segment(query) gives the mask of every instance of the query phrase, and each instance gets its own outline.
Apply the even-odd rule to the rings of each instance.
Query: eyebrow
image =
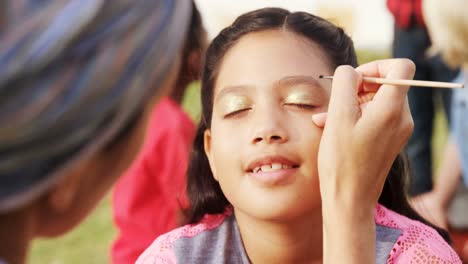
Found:
[[[281,79],[276,82],[276,86],[281,87],[285,87],[285,88],[293,86],[302,84],[312,86],[319,88],[324,91],[325,91],[325,89],[316,78],[313,77],[308,75],[297,75],[293,76],[288,76]]]
[[[252,88],[255,86],[251,85],[230,85],[226,86],[216,95],[214,100],[215,102],[224,96],[231,93],[235,93],[242,94],[245,90],[247,88]]]
[[[320,92],[325,92],[325,89],[316,78],[308,75],[296,75],[292,76],[286,76],[275,82],[274,87],[286,88],[297,85],[306,85],[316,87],[320,89]],[[216,96],[214,101],[216,101],[220,98],[227,94],[232,93],[243,93],[246,88],[252,88],[256,86],[248,84],[242,84],[240,85],[228,85],[223,88]]]

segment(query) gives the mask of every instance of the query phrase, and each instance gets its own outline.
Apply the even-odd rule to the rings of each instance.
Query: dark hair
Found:
[[[222,213],[229,204],[218,183],[213,177],[208,160],[204,152],[204,131],[211,126],[213,92],[218,70],[224,54],[241,38],[249,33],[274,29],[282,29],[302,36],[319,45],[329,57],[330,65],[333,70],[340,65],[346,65],[357,66],[357,59],[352,40],[348,37],[342,29],[319,17],[303,12],[291,12],[278,8],[264,8],[244,14],[235,20],[233,24],[225,29],[216,37],[208,48],[202,78],[202,119],[197,129],[189,165],[187,190],[190,202],[189,219],[190,224],[199,221],[204,214]],[[416,213],[409,205],[405,191],[408,172],[406,157],[402,152],[395,160],[387,177],[379,202],[386,207],[398,213],[422,222],[434,228],[449,242],[449,238],[447,232],[431,224]]]
[[[189,26],[182,52],[182,63],[178,73],[178,78],[171,95],[172,98],[179,102],[181,101],[188,85],[190,82],[200,79],[201,63],[201,59],[198,65],[189,60],[194,52],[200,57],[202,57],[208,44],[207,34],[203,26],[203,23],[201,15],[194,2],[192,2],[192,12]]]
[[[183,52],[184,58],[189,55],[190,52],[194,51],[198,51],[203,52],[207,44],[207,34],[203,26],[203,23],[201,15],[195,3],[192,1],[192,12],[189,26],[184,45]]]

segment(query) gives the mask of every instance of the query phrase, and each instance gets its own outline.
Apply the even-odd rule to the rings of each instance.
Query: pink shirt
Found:
[[[244,250],[236,222],[231,210],[227,210],[224,214],[207,215],[198,223],[181,227],[161,236],[139,257],[137,264],[153,264],[198,263],[202,264],[219,263],[250,263]],[[378,204],[375,211],[376,235],[376,263],[462,263],[454,251],[434,229],[419,222],[398,214]]]
[[[139,155],[128,170],[115,185],[112,204],[114,221],[119,230],[118,236],[114,243],[111,251],[112,263],[116,264],[123,263],[134,263],[140,254],[150,245],[154,238],[176,227],[177,223],[177,215],[180,211],[182,205],[186,206],[188,202],[185,196],[186,174],[190,150],[195,131],[195,127],[190,118],[177,103],[168,98],[163,98],[153,111],[149,124],[144,145]]]

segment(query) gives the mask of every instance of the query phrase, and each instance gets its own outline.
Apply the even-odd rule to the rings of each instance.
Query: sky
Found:
[[[238,15],[255,9],[269,6],[276,7],[282,7],[294,11],[305,11],[329,19],[344,28],[353,39],[357,48],[384,51],[390,48],[393,35],[393,20],[386,8],[385,0],[281,0],[195,0],[203,16],[205,25],[211,38],[215,36],[220,30],[231,23]]]

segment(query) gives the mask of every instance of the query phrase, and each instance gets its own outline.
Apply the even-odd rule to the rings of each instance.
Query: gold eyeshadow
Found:
[[[222,99],[221,104],[222,110],[223,108],[223,113],[226,114],[232,113],[237,111],[251,107],[252,103],[251,102],[247,97],[241,96],[226,96],[226,97]]]
[[[318,102],[314,99],[314,98],[310,92],[298,91],[291,91],[284,101],[284,103],[289,104],[313,104]]]

